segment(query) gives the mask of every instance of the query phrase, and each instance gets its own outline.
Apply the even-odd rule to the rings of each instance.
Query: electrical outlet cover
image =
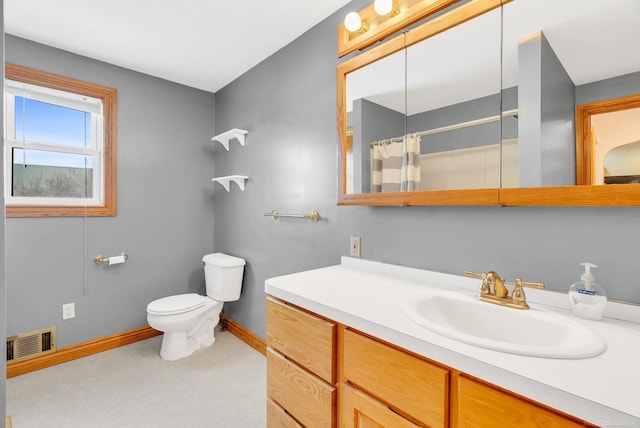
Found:
[[[73,303],[67,303],[69,304],[64,304],[62,307],[63,316],[63,320],[65,320],[75,318],[75,304]]]
[[[350,241],[350,256],[355,257],[361,257],[361,238],[358,236],[351,236]]]

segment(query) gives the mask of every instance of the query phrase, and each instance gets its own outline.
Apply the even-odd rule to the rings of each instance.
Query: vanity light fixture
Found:
[[[392,16],[398,13],[393,4],[393,0],[374,0],[374,9],[377,14],[381,16]]]
[[[359,11],[350,12],[345,18],[344,22],[338,25],[338,58],[357,50],[361,50],[421,20],[463,0],[374,0],[365,8]],[[490,0],[498,2],[511,1],[513,0]]]
[[[362,18],[358,12],[349,12],[344,19],[344,24],[347,31],[354,33],[365,33],[369,28],[367,24],[363,22]],[[375,0],[373,6],[375,11],[379,16],[386,17],[390,17],[398,13],[397,9],[394,8],[393,0]]]
[[[346,15],[344,22],[345,28],[350,32],[358,32],[363,33],[367,31],[368,27],[367,25],[363,23],[361,18],[358,12],[351,12]]]

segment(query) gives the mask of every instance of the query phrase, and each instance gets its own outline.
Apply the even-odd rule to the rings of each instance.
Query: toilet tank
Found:
[[[206,254],[202,260],[204,263],[206,290],[207,296],[215,300],[222,302],[235,301],[239,299],[242,285],[244,267],[246,263],[244,259],[220,253]]]

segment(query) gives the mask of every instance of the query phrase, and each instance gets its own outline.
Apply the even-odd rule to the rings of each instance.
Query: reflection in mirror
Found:
[[[500,176],[501,106],[500,59],[501,21],[500,10],[497,9],[407,48],[407,132],[420,140],[420,190],[447,190],[493,188],[500,187]]]
[[[500,9],[483,15],[346,74],[347,137],[346,142],[346,194],[431,190],[500,188],[500,143],[502,136],[501,121],[500,64],[501,22]],[[510,112],[511,121],[506,120],[505,131],[511,125],[510,138],[515,137],[515,112]],[[515,108],[515,99],[511,93],[510,105]]]
[[[369,193],[373,190],[378,191],[399,191],[398,185],[396,156],[392,156],[392,150],[396,147],[389,145],[391,138],[404,135],[406,123],[405,108],[405,51],[401,50],[364,67],[349,73],[346,78],[347,138],[346,170],[347,178],[347,194]]]
[[[507,92],[516,90],[518,104],[517,148],[518,168],[518,180],[514,182],[504,179],[509,161],[503,157],[503,187],[522,187],[569,186],[577,184],[598,184],[631,182],[633,179],[605,179],[605,175],[619,174],[613,171],[605,172],[605,159],[609,158],[611,162],[622,153],[635,153],[632,148],[622,149],[608,157],[606,151],[638,140],[640,121],[616,107],[616,116],[575,115],[581,106],[636,95],[640,92],[640,24],[640,3],[636,0],[611,0],[606,2],[594,0],[517,0],[504,6],[503,86]],[[611,120],[623,121],[615,126],[616,131],[629,128],[629,136],[618,137],[626,142],[610,143],[605,123]],[[607,109],[601,106],[596,109],[598,113],[605,113]]]
[[[498,204],[506,206],[562,205],[640,206],[640,186],[629,184],[606,185],[634,181],[630,178],[610,178],[624,172],[605,171],[605,158],[603,138],[592,132],[592,118],[598,123],[598,114],[640,108],[640,57],[637,53],[640,42],[640,2],[636,0],[562,0],[516,0],[502,2],[503,25],[494,26],[503,30],[501,84],[501,105],[495,116],[503,115],[500,140],[500,188],[490,188],[493,178],[487,175],[484,183],[438,183],[432,178],[424,179],[438,167],[432,165],[420,169],[420,187],[431,191],[371,194],[371,186],[361,185],[371,178],[356,175],[356,169],[370,172],[371,165],[353,162],[347,167],[345,155],[345,86],[351,73],[407,46],[409,88],[418,72],[414,71],[414,43],[431,43],[440,36],[470,28],[477,18],[495,7],[494,0],[475,0],[461,4],[452,11],[425,23],[404,33],[404,44],[393,38],[339,65],[337,84],[337,121],[340,145],[339,204],[360,205],[477,205]],[[456,66],[456,61],[474,58],[480,65],[485,54],[478,52],[446,56],[453,70],[467,70],[467,78],[459,79],[453,85],[461,86],[481,75],[481,67],[474,65]],[[414,126],[415,113],[409,109],[406,123],[408,133],[421,133],[421,158],[431,146],[426,133],[450,125]],[[410,87],[405,102],[413,109],[413,99],[441,98],[436,92],[414,93]],[[352,184],[359,180],[360,186],[346,187],[345,170],[353,175]],[[484,40],[484,35],[468,34],[460,37],[468,41]],[[631,150],[621,149],[609,158],[628,156]],[[452,46],[442,48],[445,55],[455,52]],[[459,102],[464,103],[483,98],[479,95]],[[435,57],[429,58],[437,69],[439,61]],[[450,101],[432,109],[452,106]],[[478,142],[481,128],[474,127]],[[354,142],[359,130],[353,128]],[[440,86],[447,87],[445,81],[439,81]],[[436,162],[441,167],[446,162]]]
[[[577,184],[583,185],[622,184],[637,183],[635,176],[637,172],[632,169],[620,165],[622,153],[626,155],[626,162],[640,164],[640,159],[635,156],[636,152],[630,146],[626,149],[616,149],[619,147],[632,144],[640,139],[640,94],[579,105],[576,109],[576,142],[578,149],[578,159],[582,159],[577,165]],[[604,165],[607,158],[609,165]]]
[[[591,117],[592,135],[595,150],[594,161],[594,184],[611,184],[640,183],[640,108],[637,108],[614,112],[598,114]]]

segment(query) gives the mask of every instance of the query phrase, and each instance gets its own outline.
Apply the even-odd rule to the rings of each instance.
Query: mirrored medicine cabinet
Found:
[[[510,0],[472,0],[462,1],[342,62],[337,68],[337,122],[339,145],[339,205],[491,205],[640,206],[640,39],[640,3],[636,0]]]

